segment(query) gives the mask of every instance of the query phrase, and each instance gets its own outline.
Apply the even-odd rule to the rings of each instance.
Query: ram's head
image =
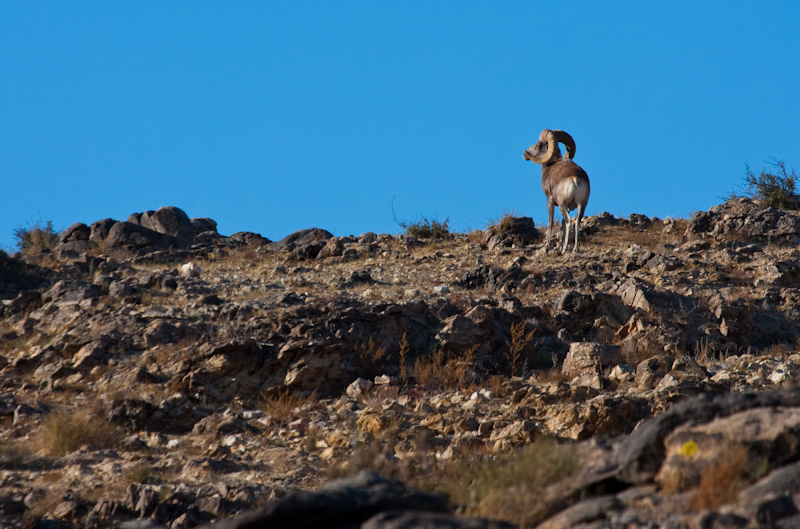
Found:
[[[570,159],[574,158],[575,150],[575,143],[572,137],[565,131],[545,129],[540,135],[539,141],[524,152],[523,156],[525,160],[529,160],[539,164],[547,163],[561,158],[561,152],[558,146],[559,141],[565,145],[567,152],[566,158]]]

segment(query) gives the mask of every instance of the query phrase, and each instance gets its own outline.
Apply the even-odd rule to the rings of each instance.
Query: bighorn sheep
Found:
[[[550,250],[551,239],[554,220],[554,207],[559,206],[563,220],[563,242],[561,252],[565,253],[568,246],[571,225],[573,222],[568,212],[577,208],[577,212],[574,222],[575,238],[573,252],[577,251],[580,222],[584,214],[590,193],[590,183],[587,173],[571,160],[575,153],[575,142],[569,134],[563,131],[545,129],[541,134],[538,142],[524,152],[523,158],[542,165],[542,187],[546,196],[549,218],[545,250]],[[567,152],[566,158],[562,158],[558,145],[559,141],[565,145]]]

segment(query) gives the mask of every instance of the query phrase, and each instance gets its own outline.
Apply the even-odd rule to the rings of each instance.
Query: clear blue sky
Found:
[[[449,221],[452,229],[483,228],[506,210],[546,220],[539,167],[521,157],[544,127],[570,131],[577,143],[576,159],[593,181],[588,213],[684,217],[717,204],[741,183],[746,162],[758,170],[773,156],[800,170],[800,2],[687,1],[617,2],[260,1],[256,2],[51,2],[3,1],[0,8],[0,247],[14,248],[13,228],[51,219],[57,228],[174,205],[192,217],[209,216],[218,222],[220,232],[253,231],[275,240],[296,230],[316,226],[340,235],[402,231],[392,219],[392,198],[398,219],[412,221],[423,215]]]

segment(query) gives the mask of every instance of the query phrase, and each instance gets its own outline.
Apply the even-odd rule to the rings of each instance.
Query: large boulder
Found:
[[[177,207],[167,206],[159,208],[156,212],[150,211],[142,213],[134,213],[128,218],[128,222],[139,225],[159,233],[169,235],[175,238],[179,248],[186,248],[190,246],[194,243],[194,228],[186,213]]]
[[[76,257],[80,254],[86,253],[92,245],[90,240],[91,230],[85,223],[75,223],[65,230],[61,235],[58,243],[55,249],[56,255],[61,258],[70,257]]]
[[[333,236],[330,232],[317,228],[311,228],[297,231],[291,234],[279,241],[270,244],[270,249],[278,251],[286,251],[290,252],[290,258],[301,261],[315,259],[328,242]]]
[[[128,222],[117,222],[110,229],[104,245],[106,252],[119,250],[123,251],[132,252],[141,255],[155,251],[181,247],[179,241],[173,236],[157,232],[139,225]]]
[[[569,351],[562,365],[562,372],[569,377],[573,377],[588,373],[600,373],[606,368],[610,368],[618,365],[624,363],[620,350],[620,346],[600,343],[583,342],[576,342],[571,344]]]
[[[90,241],[99,246],[108,236],[113,226],[120,221],[108,218],[92,223],[90,226]]]
[[[540,233],[535,227],[533,220],[529,217],[518,217],[506,216],[488,229],[486,243],[491,250],[500,247],[523,247],[536,242],[540,239]]]

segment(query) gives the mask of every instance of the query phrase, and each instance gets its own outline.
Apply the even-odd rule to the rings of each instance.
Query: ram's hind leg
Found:
[[[563,233],[561,253],[566,253],[569,242],[569,237],[571,224],[572,224],[568,209],[564,206],[560,206],[560,210],[562,215]]]
[[[579,204],[577,209],[577,213],[575,219],[575,238],[573,252],[578,252],[579,248],[579,239],[580,223],[582,219],[584,211],[584,205]]]

